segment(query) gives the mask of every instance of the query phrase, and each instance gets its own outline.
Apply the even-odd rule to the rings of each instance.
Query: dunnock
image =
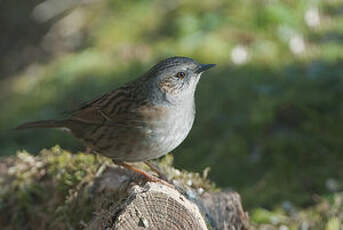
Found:
[[[63,128],[84,142],[92,151],[111,158],[115,163],[142,174],[150,180],[155,180],[149,174],[126,163],[131,162],[143,161],[153,168],[147,160],[154,159],[164,155],[176,148],[186,137],[191,129],[195,116],[195,110],[194,95],[196,87],[202,73],[216,64],[200,64],[191,58],[183,57],[171,57],[160,62],[139,78],[125,85],[91,101],[81,106],[70,114],[69,118],[64,120],[46,120],[27,123],[20,125],[16,129],[37,128]]]

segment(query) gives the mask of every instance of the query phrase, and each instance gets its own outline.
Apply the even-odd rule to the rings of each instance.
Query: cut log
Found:
[[[132,187],[129,197],[125,202],[125,206],[122,211],[118,215],[117,219],[115,222],[114,229],[120,230],[143,229],[173,229],[177,230],[192,229],[207,229],[204,219],[203,219],[197,206],[188,200],[176,190],[161,184],[153,183],[147,183],[144,187],[136,186]]]
[[[101,207],[97,214],[87,227],[87,230],[103,229],[110,230],[114,229],[119,230],[149,229],[154,230],[199,230],[211,229],[226,230],[243,230],[248,229],[248,217],[243,211],[239,195],[234,192],[205,192],[201,194],[195,190],[189,188],[178,189],[173,186],[167,186],[159,183],[151,182],[136,184],[141,180],[128,172],[117,168],[111,168],[101,177],[97,183],[97,187],[110,192],[114,196],[113,205],[106,210]],[[135,182],[127,183],[123,183],[130,180]],[[115,185],[121,185],[117,188]],[[113,193],[121,193],[115,195]]]
[[[37,157],[24,152],[19,152],[16,156],[0,159],[0,223],[1,229],[36,229],[59,230],[69,229],[104,230],[133,230],[137,229],[158,230],[248,230],[248,218],[242,208],[240,197],[236,192],[219,192],[207,178],[207,169],[203,174],[181,171],[172,167],[172,158],[167,156],[159,164],[166,175],[173,185],[148,182],[142,177],[115,165],[108,159],[85,154],[72,154],[57,147],[47,150],[43,150]]]

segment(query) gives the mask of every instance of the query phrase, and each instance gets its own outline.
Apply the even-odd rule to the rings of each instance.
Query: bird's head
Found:
[[[178,102],[189,99],[193,99],[195,90],[200,78],[201,74],[205,71],[215,66],[215,64],[200,64],[193,59],[186,57],[172,57],[161,61],[150,69],[145,75],[155,92],[158,91],[158,94],[162,95],[165,99],[171,102]]]

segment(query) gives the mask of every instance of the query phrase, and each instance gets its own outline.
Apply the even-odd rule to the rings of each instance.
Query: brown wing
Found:
[[[95,124],[100,124],[107,120],[111,120],[116,117],[116,113],[125,111],[122,109],[124,102],[130,102],[130,96],[124,88],[120,88],[113,91],[95,99],[88,102],[84,104],[77,109],[71,112],[70,120],[74,120],[83,121],[86,123]]]
[[[77,108],[67,111],[63,112],[66,114],[74,114],[81,110],[85,109],[101,101],[105,98],[109,96],[109,94],[113,93],[112,91],[111,93],[107,93],[103,95],[89,101],[87,101],[83,103],[80,104]]]
[[[142,98],[133,97],[131,89],[127,87],[122,87],[89,102],[85,104],[71,114],[70,120],[77,120],[86,124],[97,125],[124,126],[135,126],[141,125],[149,120],[158,119],[163,116],[164,111],[159,107],[153,105]]]
[[[114,140],[126,139],[139,140],[146,135],[150,135],[150,132],[156,127],[155,125],[161,124],[157,121],[165,119],[166,112],[166,108],[162,106],[155,106],[145,100],[135,100],[138,98],[131,98],[127,91],[117,90],[110,94],[109,94],[81,108],[73,113],[70,118],[72,124],[70,128],[75,136],[81,139],[94,150],[102,152],[111,147],[116,143]]]

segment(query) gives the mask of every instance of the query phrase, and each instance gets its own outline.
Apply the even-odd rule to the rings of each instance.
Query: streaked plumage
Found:
[[[190,58],[182,57],[173,57],[164,60],[154,66],[140,78],[84,104],[72,112],[67,120],[57,120],[41,121],[23,124],[17,129],[39,127],[61,127],[66,128],[95,152],[111,158],[118,162],[125,161],[131,162],[148,160],[157,158],[173,150],[185,139],[192,127],[195,115],[194,93],[202,72],[215,65],[202,65]]]

